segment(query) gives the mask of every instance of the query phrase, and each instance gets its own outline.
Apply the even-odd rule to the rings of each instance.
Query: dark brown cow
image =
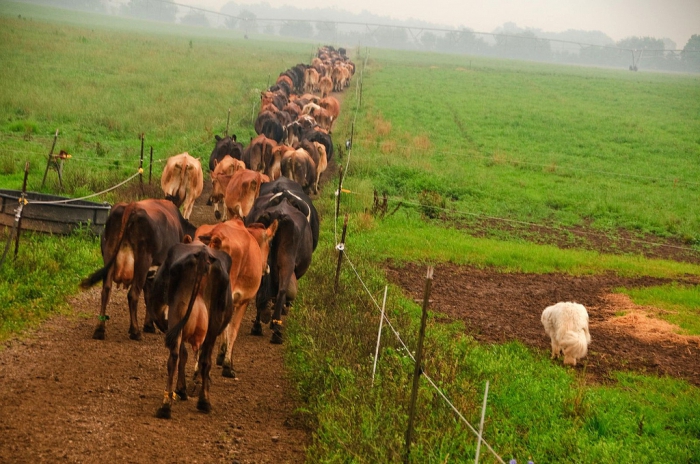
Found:
[[[209,163],[209,171],[211,172],[215,170],[216,163],[222,161],[225,156],[230,156],[235,159],[242,160],[243,149],[243,145],[237,142],[235,133],[234,135],[223,138],[217,135],[215,135],[216,144],[210,156]]]
[[[187,399],[185,368],[188,356],[186,343],[190,343],[196,359],[199,352],[198,371],[203,380],[197,408],[205,413],[211,410],[209,395],[211,381],[210,374],[212,362],[212,354],[216,339],[230,322],[234,307],[229,277],[231,259],[226,253],[210,248],[199,242],[185,244],[177,244],[170,248],[167,258],[156,273],[152,291],[147,299],[147,311],[158,327],[166,333],[165,343],[170,353],[167,365],[168,374],[163,401],[155,416],[170,419],[173,399]],[[177,384],[174,388],[173,382],[176,368],[178,372]],[[166,319],[165,312],[166,306],[168,310]]]
[[[259,135],[254,139],[251,142],[244,152],[243,160],[247,168],[256,171],[267,174],[268,168],[272,163],[273,156],[272,153],[273,149],[277,145],[275,141],[268,138],[263,135]]]
[[[129,333],[131,339],[139,340],[143,337],[138,327],[137,312],[139,297],[143,289],[147,296],[149,289],[146,285],[148,271],[151,266],[159,266],[165,261],[169,248],[182,241],[185,234],[194,235],[195,227],[182,217],[177,207],[171,201],[150,199],[131,203],[119,203],[113,207],[107,219],[101,242],[102,257],[105,265],[81,282],[81,287],[87,289],[102,280],[101,310],[98,324],[93,335],[94,339],[105,339],[106,308],[108,304],[113,283],[120,284],[129,289],[128,300],[130,315],[130,324]],[[155,332],[152,322],[147,315],[143,331]]]

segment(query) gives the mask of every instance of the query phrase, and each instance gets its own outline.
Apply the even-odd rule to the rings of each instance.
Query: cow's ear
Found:
[[[214,167],[215,167],[219,164],[219,160],[215,158],[214,161]]]
[[[274,220],[270,226],[266,229],[266,236],[268,240],[271,240],[274,236],[277,230],[278,226],[278,221]]]
[[[215,138],[217,142],[222,140],[221,137],[217,134],[216,136],[215,134]]]
[[[219,250],[217,249],[221,249],[222,243],[221,238],[217,236],[216,237],[212,237],[209,243],[209,247]]]
[[[232,138],[235,143],[237,140],[237,138],[235,134],[234,135],[233,133]]]
[[[209,235],[200,235],[202,236],[198,236],[197,239],[206,245],[210,245],[209,244],[211,240],[211,236]]]
[[[192,243],[193,240],[191,236],[187,234],[183,237],[183,239],[182,243],[187,244]]]

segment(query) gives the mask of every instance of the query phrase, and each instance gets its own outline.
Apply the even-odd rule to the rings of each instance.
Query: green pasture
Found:
[[[356,130],[340,213],[349,213],[348,256],[377,302],[387,282],[383,269],[386,260],[430,263],[451,262],[512,272],[599,274],[676,278],[700,275],[698,265],[532,243],[526,237],[498,229],[502,219],[561,227],[580,226],[615,237],[621,229],[648,239],[672,239],[697,248],[700,81],[695,77],[555,66],[444,55],[373,50],[364,77],[362,106],[355,100],[357,76],[347,94],[334,134],[336,145],[349,138],[353,120]],[[244,140],[250,137],[260,91],[286,67],[311,59],[310,44],[241,38],[241,32],[189,28],[5,2],[0,4],[0,61],[4,66],[0,97],[0,188],[20,188],[24,161],[30,160],[29,190],[38,190],[55,129],[61,130],[57,145],[74,156],[66,165],[64,193],[77,197],[112,185],[137,171],[141,132],[158,161],[183,150],[207,160],[215,135],[225,130],[227,111],[231,107],[231,130]],[[700,462],[699,389],[683,381],[617,372],[603,386],[550,361],[547,354],[518,344],[482,345],[464,335],[464,327],[430,315],[426,343],[425,370],[472,424],[477,424],[485,380],[491,383],[484,437],[508,461],[605,463]],[[394,462],[401,461],[412,363],[389,330],[385,329],[375,384],[370,379],[379,312],[346,261],[337,293],[332,289],[335,266],[334,188],[328,185],[315,203],[323,217],[321,238],[311,269],[300,282],[300,295],[287,320],[286,358],[302,402],[296,416],[314,431],[307,462]],[[98,240],[83,230],[64,238],[23,233],[19,258],[0,267],[0,340],[12,336],[65,309],[80,280],[101,265]],[[475,438],[432,388],[422,380],[412,462],[471,462],[475,451]],[[654,289],[625,289],[637,303],[656,306],[686,333],[697,333],[697,288],[678,284]],[[394,327],[414,350],[420,308],[392,285],[387,306]],[[387,214],[371,214],[373,190],[390,195]],[[473,237],[469,230],[487,217],[495,219],[487,236]],[[133,187],[97,199],[112,202],[134,195]],[[54,172],[43,191],[58,192]],[[495,462],[482,446],[482,462]]]
[[[427,203],[444,208],[450,218],[468,223],[491,218],[517,220],[559,227],[583,226],[605,231],[626,230],[634,234],[676,239],[690,246],[700,244],[700,207],[697,202],[700,186],[700,77],[691,75],[674,75],[546,65],[459,56],[372,50],[364,85],[362,117],[356,128],[356,146],[361,153],[351,169],[356,176],[365,180],[369,177],[373,187],[397,200]]]

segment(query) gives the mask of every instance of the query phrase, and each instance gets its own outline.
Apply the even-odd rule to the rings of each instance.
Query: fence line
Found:
[[[435,383],[423,368],[422,374],[430,384],[438,393],[448,405],[468,427],[481,441],[500,463],[505,464],[501,457],[500,457],[479,433],[469,422]],[[381,307],[363,280],[347,253],[347,247],[344,250],[346,260],[350,265],[362,286],[376,307],[381,313]],[[413,362],[415,363],[415,357],[401,337],[399,333],[393,325],[384,311],[384,320],[394,334],[396,338]]]
[[[137,172],[128,178],[118,184],[111,187],[100,192],[88,195],[83,197],[77,198],[72,198],[63,200],[45,201],[27,201],[27,203],[32,204],[64,204],[77,201],[83,200],[104,194],[116,189],[127,183],[139,175],[143,174],[143,169],[139,168]]]
[[[340,250],[342,248],[346,260],[349,264],[361,285],[376,307],[380,312],[381,316],[400,344],[402,348],[415,364],[416,359],[389,318],[363,280],[348,254],[346,244],[338,242],[337,230],[338,216],[339,212],[334,207],[335,215],[334,221],[335,233],[335,247]],[[422,368],[422,374],[430,384],[438,393],[449,406],[477,437],[480,443],[484,443],[487,448],[500,463],[505,464],[503,460],[483,438],[483,437],[467,420],[464,416],[438,387]],[[336,194],[339,196],[343,193],[342,184],[348,172],[353,143],[352,142],[348,150],[347,159],[344,172]],[[354,128],[359,111],[359,98],[356,105],[352,126]],[[355,85],[361,87],[364,76],[364,69],[367,62],[368,54],[364,62],[359,83]]]

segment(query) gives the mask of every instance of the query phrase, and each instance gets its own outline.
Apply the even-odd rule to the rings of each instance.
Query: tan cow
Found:
[[[161,179],[161,186],[167,198],[172,200],[178,207],[184,206],[182,215],[185,219],[189,219],[195,200],[201,195],[203,188],[203,176],[201,162],[186,152],[172,157],[167,160]]]
[[[223,201],[228,184],[233,176],[237,171],[245,169],[245,162],[235,159],[229,156],[225,156],[222,161],[216,164],[213,173],[211,173],[212,183],[212,191],[209,202],[214,204],[214,214],[218,220],[221,216],[219,212],[219,204]],[[222,208],[224,212],[223,220],[226,220],[226,209]]]
[[[332,92],[333,88],[333,82],[331,78],[327,76],[325,76],[319,80],[319,89],[321,93],[322,98],[327,96]]]
[[[229,274],[234,307],[232,319],[224,331],[220,359],[223,364],[222,376],[234,378],[235,374],[232,361],[232,349],[238,334],[241,322],[249,302],[254,300],[261,282],[263,273],[267,268],[267,260],[270,248],[270,244],[276,232],[278,223],[274,221],[266,228],[258,224],[254,224],[247,228],[241,220],[236,218],[213,226],[202,226],[195,235],[200,240],[206,243],[212,248],[224,251],[231,257],[232,262]],[[205,233],[200,234],[200,230]]]
[[[285,153],[281,163],[281,169],[282,175],[298,183],[302,188],[305,194],[309,194],[311,191],[315,191],[316,177],[316,165],[308,152],[301,147],[295,150]]]
[[[236,172],[233,176],[228,184],[226,191],[225,198],[226,211],[229,218],[239,218],[244,219],[252,207],[255,200],[259,194],[261,183],[269,181],[269,177],[259,172],[245,169]]]
[[[319,75],[318,71],[315,68],[311,67],[307,68],[304,74],[304,91],[311,93],[315,91],[318,87]]]

